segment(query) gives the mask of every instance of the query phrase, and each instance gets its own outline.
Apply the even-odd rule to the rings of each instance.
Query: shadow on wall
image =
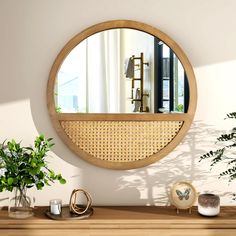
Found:
[[[119,188],[117,191],[117,195],[124,195],[127,191],[134,201],[147,205],[170,205],[169,196],[170,186],[174,183],[178,181],[184,180],[192,182],[198,192],[201,192],[209,190],[221,195],[230,195],[233,193],[226,193],[224,194],[219,192],[218,185],[213,184],[218,181],[219,182],[217,173],[211,172],[209,162],[207,161],[198,163],[200,159],[199,157],[208,150],[214,142],[211,138],[218,136],[219,131],[210,126],[200,122],[199,120],[193,123],[191,130],[180,145],[174,152],[160,161],[146,168],[127,171],[126,173],[118,178],[118,184]],[[133,191],[135,193],[131,196],[129,191]],[[202,143],[199,148],[198,143]],[[212,189],[212,185],[214,185],[214,189]]]

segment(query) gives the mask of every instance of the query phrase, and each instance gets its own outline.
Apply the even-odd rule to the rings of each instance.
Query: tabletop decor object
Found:
[[[191,214],[191,208],[194,204],[197,199],[197,193],[193,185],[188,182],[184,181],[179,182],[175,183],[171,189],[170,197],[171,203],[175,206],[177,210],[177,214],[179,214],[179,210],[181,209],[185,210],[189,210],[189,214]]]
[[[82,189],[74,189],[72,192],[70,199],[69,207],[71,212],[76,214],[81,215],[87,212],[91,206],[92,202],[92,199],[89,193],[86,191]],[[86,198],[87,202],[85,206],[80,206],[82,205],[78,204],[78,197],[79,193],[82,193]]]
[[[50,213],[54,215],[60,215],[62,210],[62,200],[60,199],[53,199],[49,201],[50,205]]]
[[[46,139],[43,134],[42,134],[35,138],[34,147],[28,146],[21,146],[21,143],[17,143],[14,139],[10,141],[4,141],[0,146],[0,169],[1,173],[0,178],[0,193],[6,190],[14,194],[10,197],[9,202],[8,211],[9,217],[18,218],[25,218],[29,217],[33,215],[33,207],[34,200],[28,195],[27,191],[29,188],[36,187],[39,191],[46,185],[48,186],[56,180],[63,184],[67,183],[61,174],[55,174],[53,170],[49,169],[47,163],[46,159],[47,153],[54,144],[51,142],[53,138]]]
[[[218,195],[207,193],[203,194],[200,194],[198,198],[198,211],[201,215],[206,216],[215,216],[219,214],[220,212],[220,198]]]
[[[49,210],[46,211],[46,215],[50,218],[54,220],[79,220],[84,219],[90,217],[93,213],[93,208],[91,207],[92,201],[90,194],[86,191],[82,189],[74,189],[71,194],[70,198],[69,207],[68,205],[62,206],[60,214],[54,214],[59,212],[60,211],[55,208],[51,209],[51,200],[50,202],[50,206]],[[79,194],[83,194],[81,195],[86,197],[86,204],[80,204],[79,201]],[[55,203],[55,200],[59,200],[55,198],[53,203]],[[58,207],[58,205],[55,206]]]

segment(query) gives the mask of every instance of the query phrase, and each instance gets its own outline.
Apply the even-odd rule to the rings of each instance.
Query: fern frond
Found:
[[[228,165],[229,166],[235,163],[236,163],[236,158],[232,160],[227,163]]]
[[[215,158],[213,159],[212,159],[210,167],[211,166],[213,166],[219,162],[223,160],[223,156],[225,149],[226,148],[221,148],[223,149],[219,149],[215,152],[215,156],[214,154]]]
[[[229,175],[230,179],[232,175],[233,176],[236,175],[236,167],[231,167],[233,168],[230,168],[225,171],[224,171],[221,173],[220,174],[221,178],[223,176]]]
[[[236,112],[234,112],[226,114],[227,118],[225,119],[229,118],[227,119],[236,119]]]
[[[236,138],[236,133],[231,133],[227,134],[222,134],[219,138],[218,136],[217,140],[223,142],[229,141],[235,138]]]
[[[200,156],[200,158],[199,162],[203,160],[211,157],[214,156],[216,151],[208,151],[210,152],[203,154],[205,155]]]

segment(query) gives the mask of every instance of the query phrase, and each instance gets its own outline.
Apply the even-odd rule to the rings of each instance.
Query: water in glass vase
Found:
[[[27,194],[27,188],[25,187],[23,188],[14,188],[14,189],[11,193],[11,195],[9,199],[8,213],[9,217],[14,218],[27,218],[33,216],[34,212],[33,211],[34,207],[35,199],[31,197]]]

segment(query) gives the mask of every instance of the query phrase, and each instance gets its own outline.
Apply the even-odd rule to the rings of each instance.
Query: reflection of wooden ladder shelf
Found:
[[[144,62],[144,54],[142,53],[141,52],[139,57],[137,57],[133,55],[130,59],[131,60],[133,60],[134,69],[133,67],[134,72],[134,76],[131,78],[130,79],[132,84],[131,85],[131,98],[128,99],[130,99],[132,104],[135,102],[140,102],[140,106],[139,106],[137,111],[140,112],[149,112],[149,108],[148,106],[144,106],[144,96],[149,96],[149,94],[148,93],[144,93],[144,65],[149,66],[149,64],[148,62]],[[135,81],[140,81],[139,88],[135,92],[139,91],[139,97],[138,97],[134,97]],[[137,77],[135,71],[138,70],[139,70],[139,77]],[[137,94],[135,95],[137,96]]]

